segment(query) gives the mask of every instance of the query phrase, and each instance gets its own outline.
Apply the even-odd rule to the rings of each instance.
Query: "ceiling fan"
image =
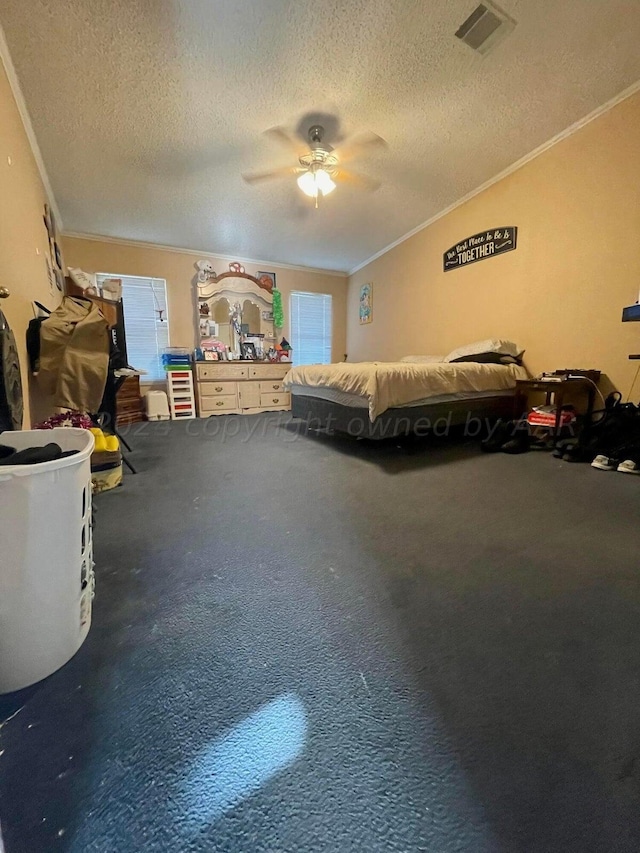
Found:
[[[370,149],[379,148],[386,148],[386,142],[374,132],[364,132],[352,136],[335,149],[323,141],[324,127],[316,123],[308,129],[308,147],[283,127],[275,127],[265,131],[265,135],[287,146],[298,157],[298,165],[283,167],[265,172],[245,173],[242,177],[249,184],[256,184],[265,181],[292,176],[297,176],[298,187],[308,196],[314,199],[316,209],[320,198],[335,190],[336,182],[349,184],[361,189],[372,191],[380,186],[381,182],[343,167],[343,163],[353,159]]]

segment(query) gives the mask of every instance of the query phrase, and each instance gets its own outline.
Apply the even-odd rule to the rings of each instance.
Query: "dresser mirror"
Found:
[[[267,283],[245,273],[229,272],[197,284],[198,294],[200,338],[212,336],[228,346],[233,353],[240,355],[242,342],[251,341],[257,344],[256,350],[265,352],[276,343],[273,320],[273,300],[271,288]]]
[[[209,309],[210,333],[232,350],[236,350],[237,344],[237,334],[233,320],[235,313],[240,329],[241,337],[262,335],[271,340],[273,335],[273,323],[262,319],[260,308],[255,302],[245,299],[241,302],[230,300],[226,297],[220,297],[216,299],[208,300]]]

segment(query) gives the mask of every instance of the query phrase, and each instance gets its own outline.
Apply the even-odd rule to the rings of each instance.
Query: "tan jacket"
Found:
[[[53,396],[55,406],[93,413],[98,412],[106,383],[109,358],[109,327],[97,306],[88,300],[71,297],[65,297],[60,305],[41,325],[40,336],[39,384],[44,392]]]

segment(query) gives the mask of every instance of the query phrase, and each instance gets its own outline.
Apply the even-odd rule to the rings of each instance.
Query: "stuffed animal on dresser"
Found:
[[[200,283],[204,283],[212,278],[216,278],[216,273],[211,263],[207,260],[200,260],[195,263],[197,270],[197,281]]]

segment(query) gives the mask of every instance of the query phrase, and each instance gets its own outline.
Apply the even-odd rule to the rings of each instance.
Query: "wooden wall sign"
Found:
[[[443,256],[443,268],[445,272],[516,249],[517,239],[517,227],[509,226],[484,231],[467,238],[446,251]]]

